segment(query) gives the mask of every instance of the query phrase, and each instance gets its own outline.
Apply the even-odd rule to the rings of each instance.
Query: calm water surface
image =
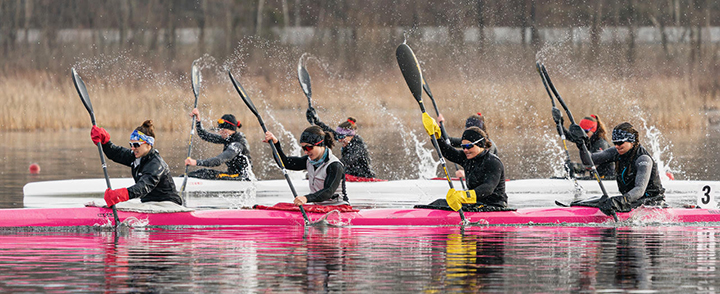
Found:
[[[334,292],[366,293],[391,292],[419,293],[478,292],[609,292],[634,289],[662,292],[698,292],[713,293],[718,291],[718,264],[720,227],[642,227],[624,228],[602,227],[470,227],[463,230],[457,227],[346,228],[249,227],[226,230],[187,230],[134,229],[128,232],[50,233],[7,233],[0,235],[0,292],[112,292],[152,292],[261,293]]]

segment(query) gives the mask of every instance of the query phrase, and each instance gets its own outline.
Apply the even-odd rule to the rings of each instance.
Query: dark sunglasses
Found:
[[[305,151],[308,152],[312,151],[315,146],[311,145],[305,145],[303,146],[300,147]]]
[[[474,148],[472,147],[477,145],[474,145],[484,140],[482,138],[474,142],[466,144],[461,144],[461,147],[464,149],[469,149]]]
[[[143,144],[145,144],[145,142],[129,142],[131,148],[138,148]]]
[[[337,134],[335,137],[336,140],[338,141],[343,140],[346,136],[347,135],[341,134]]]
[[[622,144],[626,142],[624,141],[616,141],[612,143],[616,146],[622,145]]]

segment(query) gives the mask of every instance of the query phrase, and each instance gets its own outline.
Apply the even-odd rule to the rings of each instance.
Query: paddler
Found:
[[[430,204],[430,206],[449,206],[454,210],[462,209],[468,211],[481,211],[503,209],[507,207],[507,196],[505,192],[505,186],[504,165],[498,157],[490,152],[492,144],[484,131],[480,127],[472,126],[464,130],[461,139],[462,151],[456,149],[442,140],[438,140],[440,150],[446,159],[462,166],[465,172],[459,171],[466,180],[468,191],[450,189],[445,199],[439,199]],[[441,135],[440,127],[427,113],[423,113],[423,123],[427,132],[439,139]]]
[[[345,168],[346,180],[351,181],[360,181],[364,178],[369,179],[375,178],[375,175],[371,168],[371,160],[366,146],[363,140],[357,132],[356,118],[348,117],[347,120],[339,124],[335,130],[334,130],[320,120],[314,108],[308,108],[306,115],[308,122],[321,127],[324,132],[333,134],[334,138],[342,144],[340,161],[344,164]]]
[[[481,112],[477,112],[466,119],[465,128],[467,128],[475,126],[481,128],[486,135],[488,132],[486,129],[485,119]],[[450,137],[446,134],[451,146],[456,148],[460,148],[462,143],[462,139],[455,137]],[[492,146],[489,148],[491,153],[498,156],[498,152],[497,145],[492,140],[488,138],[488,139]],[[438,114],[438,122],[442,124],[445,120],[442,114]]]
[[[614,212],[628,212],[642,205],[657,206],[665,206],[664,188],[662,186],[656,163],[646,149],[641,145],[638,131],[627,121],[614,127],[612,134],[613,147],[598,152],[592,153],[592,161],[598,165],[609,162],[615,162],[616,181],[621,195],[607,198],[596,204],[604,214],[610,215]],[[575,144],[585,144],[588,139],[587,136],[574,140]],[[589,158],[581,153],[581,158],[584,164],[590,164]]]
[[[310,193],[306,195],[296,197],[293,202],[296,205],[304,205],[309,202],[318,205],[345,205],[349,204],[345,187],[344,172],[344,167],[342,163],[330,150],[333,146],[334,142],[331,134],[323,131],[319,126],[312,126],[305,129],[300,137],[300,145],[305,155],[300,157],[286,156],[283,152],[277,138],[269,131],[265,133],[265,138],[262,142],[268,142],[272,140],[285,167],[290,170],[307,170],[309,181]]]
[[[613,146],[608,142],[606,134],[607,132],[604,124],[597,115],[591,113],[591,115],[582,119],[579,124],[582,129],[589,138],[585,143],[586,146],[590,153],[593,153],[608,149]],[[615,163],[611,161],[601,164],[597,164],[597,171],[601,179],[611,180],[615,178]],[[583,175],[588,173],[590,166],[584,165],[578,163],[566,162],[571,171],[575,174]],[[562,116],[556,124],[563,127],[564,133],[567,137],[569,141],[573,142],[578,141],[568,129],[564,128]],[[589,174],[588,178],[592,176]]]
[[[118,163],[131,167],[131,173],[136,184],[127,188],[109,189],[105,191],[104,198],[108,207],[135,198],[140,198],[141,202],[153,202],[170,201],[182,206],[182,201],[177,191],[168,166],[154,147],[155,137],[154,128],[152,120],[146,120],[143,124],[135,129],[130,136],[130,149],[115,145],[110,140],[110,136],[105,129],[95,126],[91,130],[91,138],[94,144],[102,143],[103,151],[108,158]]]
[[[185,161],[185,165],[194,166],[213,167],[218,166],[224,163],[228,167],[227,171],[221,171],[205,168],[193,171],[188,173],[189,177],[205,179],[238,180],[249,181],[252,170],[250,154],[247,141],[243,133],[237,130],[243,126],[233,114],[224,114],[217,122],[218,134],[214,134],[207,131],[202,127],[198,109],[194,108],[190,115],[195,117],[196,121],[196,127],[199,137],[208,142],[216,144],[223,144],[223,152],[214,157],[206,159],[194,159],[189,157]]]

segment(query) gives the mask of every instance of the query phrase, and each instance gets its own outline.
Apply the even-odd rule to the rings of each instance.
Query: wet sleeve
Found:
[[[341,162],[334,162],[329,164],[327,168],[327,175],[325,179],[323,189],[311,194],[306,195],[308,202],[319,202],[323,201],[330,200],[337,190],[342,181],[344,174],[344,168]]]
[[[353,144],[345,154],[344,153],[340,161],[347,166],[353,166],[359,163],[363,159],[367,160],[368,154],[367,150],[366,150],[365,146],[361,146],[360,144]]]
[[[215,157],[207,159],[201,160],[197,160],[197,166],[213,167],[218,166],[224,163],[233,158],[242,152],[243,146],[238,142],[234,142],[229,144],[227,149],[225,149],[222,153]]]
[[[635,163],[637,172],[635,178],[635,187],[634,187],[624,195],[631,202],[641,198],[644,194],[647,188],[650,178],[652,170],[653,162],[649,155],[641,155],[636,159]]]
[[[208,132],[202,127],[201,121],[196,121],[196,129],[199,137],[204,140],[212,143],[219,144],[223,143],[225,142],[222,136]]]
[[[462,139],[460,138],[452,137],[448,137],[451,146],[456,148],[460,148],[462,143]]]
[[[457,163],[462,165],[462,164],[466,159],[464,152],[456,149],[443,140],[438,140],[438,144],[442,153],[443,157],[452,162]]]
[[[475,191],[478,201],[484,202],[481,200],[491,195],[502,179],[501,178],[502,173],[504,169],[502,162],[496,158],[492,158],[495,160],[487,160],[483,165],[482,171],[484,171],[484,174],[480,175],[480,185],[471,188]]]
[[[102,145],[103,151],[107,158],[113,161],[123,165],[130,166],[132,162],[136,159],[134,154],[131,149],[125,148],[114,144],[110,141],[107,143]]]
[[[619,154],[615,147],[612,147],[598,152],[592,153],[592,162],[597,166],[605,163],[610,162],[616,161]],[[591,162],[587,161],[585,157],[582,154],[582,150],[580,150],[582,162],[586,165],[591,165]]]
[[[274,144],[281,160],[286,169],[293,170],[306,170],[307,156],[297,157],[287,157],[282,150],[279,141]]]
[[[333,134],[333,137],[334,139],[337,134],[334,130],[324,123],[318,119],[315,123],[317,126],[321,127],[322,130],[326,132],[329,132]]]
[[[134,185],[127,188],[130,199],[140,198],[146,195],[152,191],[158,184],[163,173],[166,172],[162,165],[154,162],[145,165],[141,171],[142,175]]]

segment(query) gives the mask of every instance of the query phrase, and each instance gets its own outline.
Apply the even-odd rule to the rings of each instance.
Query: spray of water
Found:
[[[389,118],[390,125],[398,126],[397,129],[401,136],[405,154],[409,158],[413,158],[413,155],[420,160],[410,160],[410,162],[416,162],[416,169],[418,173],[417,177],[427,179],[436,177],[437,173],[437,168],[440,163],[439,161],[435,161],[432,155],[433,150],[424,147],[424,143],[419,140],[416,134],[405,127],[403,122],[398,119],[395,115],[390,112],[383,106],[377,105],[380,114]],[[411,150],[414,150],[414,155]]]

